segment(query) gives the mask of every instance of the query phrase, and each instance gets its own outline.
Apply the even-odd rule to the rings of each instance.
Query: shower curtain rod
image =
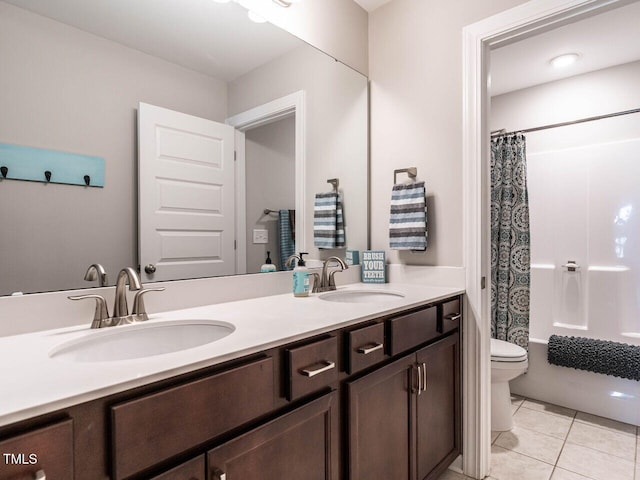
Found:
[[[640,113],[640,108],[629,110],[612,113],[570,121],[547,125],[509,132],[506,132],[506,129],[503,129],[491,132],[491,137],[521,133],[526,133],[571,125],[588,122],[609,118],[614,117],[637,113]]]

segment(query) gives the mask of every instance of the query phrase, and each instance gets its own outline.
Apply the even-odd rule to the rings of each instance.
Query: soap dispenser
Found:
[[[267,251],[267,257],[264,264],[261,267],[261,273],[268,272],[274,272],[276,271],[276,267],[272,262],[271,258],[270,257],[270,251]]]
[[[297,257],[298,261],[296,266],[293,271],[293,293],[295,297],[308,297],[310,289],[310,273],[302,256],[307,254],[307,252],[300,252]]]

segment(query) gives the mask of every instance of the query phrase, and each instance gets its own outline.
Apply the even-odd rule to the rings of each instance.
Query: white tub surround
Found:
[[[511,391],[516,394],[535,399],[542,399],[547,402],[631,424],[640,425],[640,382],[566,367],[551,365],[547,362],[547,341],[531,338],[528,352],[529,364],[527,372],[511,382]]]
[[[337,288],[349,290],[380,290],[400,293],[404,296],[393,302],[384,304],[335,302],[323,300],[320,293],[304,298],[296,298],[290,293],[150,314],[150,322],[205,319],[231,323],[236,329],[233,333],[215,342],[187,350],[144,358],[120,361],[81,363],[49,358],[49,353],[53,348],[68,341],[101,332],[88,329],[93,313],[88,311],[83,325],[0,338],[0,376],[3,380],[3,391],[10,392],[0,403],[0,426],[8,424],[191,371],[262,351],[310,336],[324,333],[383,315],[434,302],[463,293],[460,287],[441,287],[416,284],[395,284],[374,285],[357,283]],[[160,297],[174,294],[170,290],[156,294]],[[129,325],[110,328],[127,329]],[[213,291],[212,296],[218,296],[218,292]],[[272,273],[263,276],[273,277]],[[290,279],[287,274],[287,287]]]

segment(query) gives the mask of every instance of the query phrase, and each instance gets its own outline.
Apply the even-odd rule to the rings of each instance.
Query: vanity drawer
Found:
[[[292,400],[325,387],[336,381],[338,376],[337,353],[337,337],[333,336],[307,345],[286,350],[287,399]]]
[[[441,333],[445,333],[459,327],[462,316],[461,301],[459,297],[454,300],[449,301],[442,304],[442,313],[438,325],[438,331]]]
[[[245,423],[272,410],[274,406],[273,358],[268,357],[205,378],[171,388],[111,407],[113,477],[117,480],[130,476]]]
[[[347,372],[351,374],[382,361],[385,357],[384,348],[384,323],[378,323],[348,332],[346,344],[348,349],[346,361],[347,365]]]
[[[434,338],[439,335],[437,327],[438,320],[437,307],[433,306],[411,313],[388,320],[389,346],[389,352],[392,356],[410,349]]]
[[[66,420],[55,424],[5,439],[0,441],[0,466],[0,480],[8,480],[37,478],[35,472],[42,471],[46,478],[61,480],[73,480],[74,476],[73,461],[73,433],[72,420]]]
[[[205,458],[203,454],[174,468],[160,475],[154,477],[150,480],[205,480],[206,471],[205,470]]]

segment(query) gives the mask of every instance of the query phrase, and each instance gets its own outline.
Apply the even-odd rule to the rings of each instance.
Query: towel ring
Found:
[[[397,184],[397,174],[402,173],[407,173],[409,177],[414,181],[417,176],[417,167],[409,167],[407,168],[394,170],[394,184]]]

